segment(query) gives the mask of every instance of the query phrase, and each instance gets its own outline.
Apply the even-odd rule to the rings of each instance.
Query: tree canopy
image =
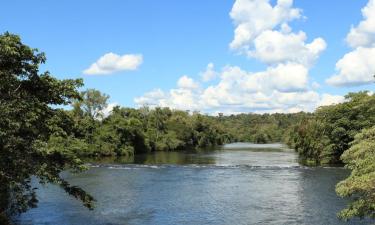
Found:
[[[290,138],[289,143],[299,154],[302,160],[309,162],[316,165],[329,164],[338,164],[342,163],[340,156],[350,147],[350,143],[354,140],[355,135],[365,128],[369,128],[375,124],[375,95],[365,92],[359,92],[346,95],[346,101],[340,104],[322,107],[316,110],[312,117],[302,121],[294,126],[289,134]]]
[[[47,72],[39,73],[39,66],[47,61],[45,55],[37,50],[23,44],[19,36],[4,32],[0,37],[0,160],[0,216],[4,222],[8,216],[15,213],[23,212],[37,203],[35,192],[31,184],[32,176],[36,176],[41,183],[51,182],[59,185],[70,194],[82,200],[86,206],[91,207],[93,198],[78,187],[72,186],[59,176],[60,171],[70,168],[77,170],[82,170],[82,163],[69,149],[73,146],[66,144],[69,148],[55,147],[46,144],[61,137],[61,141],[66,142],[72,133],[71,126],[72,122],[62,109],[59,109],[55,106],[71,104],[72,100],[81,98],[76,88],[82,86],[82,80],[58,80]]]

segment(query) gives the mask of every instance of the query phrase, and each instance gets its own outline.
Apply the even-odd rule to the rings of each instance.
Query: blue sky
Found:
[[[112,103],[134,107],[142,104],[166,106],[183,109],[198,110],[211,113],[222,111],[229,113],[244,112],[290,112],[302,110],[309,111],[320,105],[343,101],[340,97],[350,91],[366,90],[374,90],[374,86],[361,74],[344,74],[346,78],[329,83],[325,82],[331,76],[338,73],[335,69],[336,63],[349,53],[365,47],[368,51],[356,55],[359,61],[372,54],[374,32],[362,28],[357,24],[366,20],[360,12],[368,3],[370,12],[372,1],[364,0],[313,0],[281,0],[277,1],[257,0],[245,0],[231,1],[203,0],[175,1],[170,0],[82,1],[32,1],[6,0],[1,3],[0,32],[8,31],[20,35],[25,43],[46,52],[48,60],[44,68],[59,78],[84,78],[85,88],[95,88],[110,95]],[[287,38],[301,31],[305,32],[301,53],[303,58],[306,46],[317,38],[321,38],[326,45],[311,56],[313,63],[302,63],[293,56],[285,54],[276,60],[264,55],[253,46],[255,41],[264,38],[267,31],[281,32]],[[291,13],[294,8],[299,12],[287,18],[276,18],[274,23],[261,29],[254,37],[245,39],[236,47],[229,47],[235,37],[235,30],[240,23],[246,24],[247,30],[253,33],[251,24],[257,19],[253,12],[259,12],[259,18],[271,18],[267,10],[248,8],[262,6],[273,7],[285,5],[283,13]],[[117,60],[109,57],[105,62],[110,64],[108,74],[83,74],[85,70],[108,52],[120,57],[124,55],[142,57],[131,67],[124,65],[114,70],[110,60]],[[369,43],[355,43],[346,41],[352,26],[358,34],[371,37]],[[307,74],[300,76],[301,68],[294,67],[279,73],[277,68],[274,72],[266,72],[290,63],[299,64],[306,68]],[[214,79],[203,82],[201,77],[209,63],[213,63],[212,75]],[[288,32],[281,31],[282,24],[287,24]],[[274,80],[273,74],[284,81]],[[272,103],[263,105],[262,100]],[[274,100],[276,98],[285,99],[284,101]],[[300,78],[299,83],[291,84]],[[351,65],[344,65],[343,70]],[[309,97],[315,99],[308,102]]]

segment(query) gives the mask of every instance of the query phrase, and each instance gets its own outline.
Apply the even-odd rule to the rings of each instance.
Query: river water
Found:
[[[350,173],[342,168],[312,168],[301,166],[297,163],[296,153],[279,144],[258,145],[247,143],[234,143],[215,150],[195,152],[161,152],[116,160],[108,159],[93,163],[89,170],[80,174],[63,174],[72,184],[81,186],[97,199],[96,209],[92,211],[85,209],[79,202],[68,196],[56,186],[50,185],[39,187],[38,194],[40,200],[39,207],[22,214],[17,220],[19,225],[53,225],[57,224],[68,225],[113,225],[132,224],[136,225],[203,224],[226,224],[230,225],[253,224],[294,224],[319,225],[342,224],[371,224],[375,222],[355,220],[348,222],[339,221],[335,214],[346,205],[346,201],[336,196],[334,189],[337,182],[345,178]]]

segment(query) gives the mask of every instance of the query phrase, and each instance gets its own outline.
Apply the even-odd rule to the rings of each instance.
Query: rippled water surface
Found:
[[[98,200],[96,210],[90,211],[81,206],[79,202],[68,196],[55,186],[40,187],[38,194],[41,200],[38,208],[33,209],[19,217],[18,223],[23,225],[30,224],[68,224],[87,225],[154,224],[234,224],[315,224],[319,225],[340,224],[373,224],[375,221],[362,221],[356,220],[346,223],[336,219],[336,213],[345,206],[346,202],[335,195],[334,188],[336,183],[348,176],[348,171],[341,168],[309,168],[298,165],[295,153],[279,144],[261,145],[235,143],[214,151],[186,152],[162,152],[121,159],[106,159],[92,163],[91,169],[81,174],[65,174],[66,178],[73,184],[81,186]]]

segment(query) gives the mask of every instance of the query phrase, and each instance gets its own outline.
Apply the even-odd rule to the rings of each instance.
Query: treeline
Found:
[[[145,107],[138,109],[115,106],[112,111],[106,115],[103,111],[107,105],[106,100],[108,96],[101,93],[98,90],[90,89],[81,93],[81,100],[77,101],[73,103],[73,109],[65,112],[65,115],[69,120],[71,124],[71,132],[64,137],[60,136],[51,138],[50,145],[60,146],[64,142],[71,147],[78,156],[93,156],[97,157],[106,156],[119,156],[136,154],[155,151],[174,151],[195,148],[210,147],[233,141],[233,137],[226,132],[222,124],[218,123],[216,118],[197,113],[189,114],[188,112],[166,108],[158,108],[152,109]]]
[[[237,141],[260,143],[282,142],[287,136],[285,131],[289,129],[298,121],[311,117],[309,113],[283,114],[245,114],[225,116],[221,114],[217,116],[204,115],[197,112],[190,113],[186,111],[174,110],[167,108],[152,108],[144,107],[137,109],[116,106],[111,112],[105,112],[109,96],[94,89],[89,89],[81,93],[81,98],[72,104],[73,109],[65,112],[65,124],[70,124],[70,132],[62,136],[52,137],[49,142],[50,146],[70,146],[76,155],[89,157],[116,156],[130,155],[155,151],[173,151],[211,147]]]
[[[375,125],[375,96],[367,92],[359,92],[346,95],[346,99],[344,103],[328,106],[318,108],[312,116],[303,120],[295,125],[288,133],[289,138],[284,141],[299,153],[300,158],[309,164],[318,165],[331,164],[338,164],[342,163],[341,156],[350,146],[356,135],[364,129],[369,128]]]
[[[251,114],[253,113],[225,116],[219,116],[219,121],[225,128],[226,132],[232,136],[235,141],[241,142],[264,143],[268,143],[283,142],[288,139],[288,130],[292,129],[294,125],[313,116],[311,113],[299,112],[300,113],[286,114],[281,113],[269,114]]]

